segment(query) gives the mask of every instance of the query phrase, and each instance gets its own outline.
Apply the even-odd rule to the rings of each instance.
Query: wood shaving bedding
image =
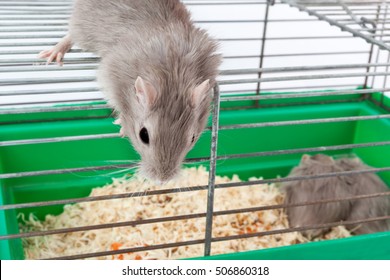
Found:
[[[185,192],[186,186],[208,185],[208,173],[204,167],[184,169],[177,180],[164,185],[164,189],[181,188],[183,192],[171,194],[79,203],[65,206],[63,213],[57,216],[47,215],[44,221],[39,221],[31,214],[27,220],[23,217],[20,226],[22,232],[38,231],[139,220],[206,212],[207,198],[207,191],[197,191]],[[205,228],[205,218],[197,218],[159,223],[77,232],[22,239],[24,248],[26,259],[38,259],[114,250],[193,240],[204,238]],[[214,217],[213,226],[213,237],[218,237],[289,228],[287,218],[282,209],[227,215]],[[273,184],[258,185],[221,189],[216,189],[214,207],[215,211],[279,204],[283,202],[283,196]],[[289,233],[212,243],[212,255],[253,250],[303,243],[309,241],[301,233],[294,232]],[[96,259],[176,259],[203,256],[204,244],[195,245],[100,257]],[[131,180],[121,179],[114,179],[112,184],[93,189],[90,196],[109,195],[149,190],[162,189],[134,176]],[[343,227],[338,227],[319,239],[330,239],[347,237],[351,234]],[[216,184],[241,181],[235,174],[232,178],[216,176]]]

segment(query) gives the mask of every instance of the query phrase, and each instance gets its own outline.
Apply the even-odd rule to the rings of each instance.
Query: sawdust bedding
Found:
[[[85,231],[28,238],[23,239],[25,255],[27,259],[38,259],[114,250],[193,240],[204,238],[205,228],[205,218],[197,218],[159,223]],[[33,231],[39,231],[111,223],[206,212],[207,191],[192,191],[168,194],[101,201],[79,203],[65,206],[63,213],[57,216],[47,215],[44,221],[39,221],[32,215],[25,217],[21,216],[20,228],[22,232]],[[213,237],[219,237],[288,228],[288,220],[282,209],[227,215],[214,217],[213,226]],[[215,211],[271,205],[283,203],[283,196],[275,185],[271,184],[220,189],[216,189],[214,207]],[[93,189],[90,196],[110,195],[165,188],[182,188],[186,186],[208,185],[208,173],[204,167],[184,169],[178,179],[161,187],[157,187],[137,177],[130,179],[114,179],[112,184]],[[310,241],[298,232],[287,233],[212,243],[212,255],[261,249],[302,243]],[[204,245],[194,245],[101,257],[97,259],[176,259],[203,256]],[[330,239],[347,237],[351,234],[343,227],[337,227],[318,239]],[[217,176],[216,183],[240,182],[239,177],[235,175],[231,178]]]

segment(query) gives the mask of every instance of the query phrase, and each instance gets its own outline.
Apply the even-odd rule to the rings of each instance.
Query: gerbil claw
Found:
[[[125,136],[123,128],[121,128],[119,133],[122,138],[126,137]]]
[[[117,119],[112,123],[116,125],[121,125],[121,119],[119,118]]]
[[[56,61],[58,65],[59,64],[61,67],[63,65],[62,58],[63,58],[63,54],[60,52],[59,52],[56,57]]]

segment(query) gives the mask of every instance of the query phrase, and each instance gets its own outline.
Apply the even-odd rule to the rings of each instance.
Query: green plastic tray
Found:
[[[390,119],[385,119],[351,122],[341,122],[284,126],[231,130],[221,130],[219,134],[218,154],[222,155],[325,146],[382,141],[388,141],[390,137]],[[0,147],[0,173],[9,173],[104,165],[116,160],[133,160],[139,158],[127,140],[119,138],[101,139]],[[113,124],[112,112],[107,109],[94,110],[0,115],[0,141],[108,133],[118,132],[118,127]],[[127,171],[111,174],[113,170],[15,178],[0,180],[0,205],[8,204],[54,200],[88,196],[92,188],[109,183],[113,176],[118,177],[123,176]],[[390,259],[390,232],[341,239],[247,252],[214,256],[209,259]],[[363,100],[358,96],[348,96],[343,103],[294,105],[281,107],[272,107],[273,103],[269,102],[270,106],[243,110],[241,106],[251,106],[251,102],[222,103],[221,107],[238,106],[230,110],[222,110],[220,116],[220,124],[223,125],[352,116],[375,115],[389,113],[367,100]],[[218,175],[228,175],[237,174],[244,180],[252,176],[261,176],[265,178],[273,178],[287,175],[291,168],[299,163],[301,154],[289,154],[263,157],[226,160],[218,162],[217,169]],[[59,214],[63,209],[63,205],[15,210],[0,210],[0,235],[13,234],[18,233],[17,214],[21,212],[26,214],[33,213],[42,220],[46,214]],[[335,151],[329,154],[355,154],[372,167],[390,167],[390,146],[380,146],[349,150]],[[23,251],[20,239],[0,240],[0,259],[24,259]],[[210,132],[205,132],[188,157],[207,157],[210,153]],[[390,172],[383,172],[378,175],[390,186]]]

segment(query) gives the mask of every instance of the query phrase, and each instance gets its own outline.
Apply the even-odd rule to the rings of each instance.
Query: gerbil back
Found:
[[[362,173],[349,176],[336,176],[311,180],[294,181],[285,183],[282,187],[286,194],[286,203],[290,204],[328,199],[333,199],[351,197],[357,195],[371,194],[375,193],[388,191],[389,190],[376,174],[368,173]],[[390,202],[389,197],[378,197],[374,198],[363,199],[288,208],[286,210],[289,222],[291,227],[302,226],[311,226],[326,223],[337,222],[342,220],[351,221],[390,215]],[[369,167],[364,165],[358,158],[346,158],[334,160],[330,157],[323,155],[317,156],[304,156],[299,166],[293,169],[288,177],[299,176],[314,175],[337,172],[368,169]],[[380,221],[347,226],[348,230],[353,230],[353,234],[360,234],[390,230],[390,221],[385,221]],[[320,234],[328,229],[304,232],[305,235],[314,236]]]
[[[102,56],[111,50],[112,46],[118,43],[124,34],[133,36],[134,40],[141,40],[146,37],[151,30],[155,30],[165,26],[172,22],[180,22],[184,24],[191,24],[190,16],[182,3],[178,0],[109,0],[76,0],[74,6],[72,15],[70,20],[69,29],[72,41],[84,49],[95,53]]]

